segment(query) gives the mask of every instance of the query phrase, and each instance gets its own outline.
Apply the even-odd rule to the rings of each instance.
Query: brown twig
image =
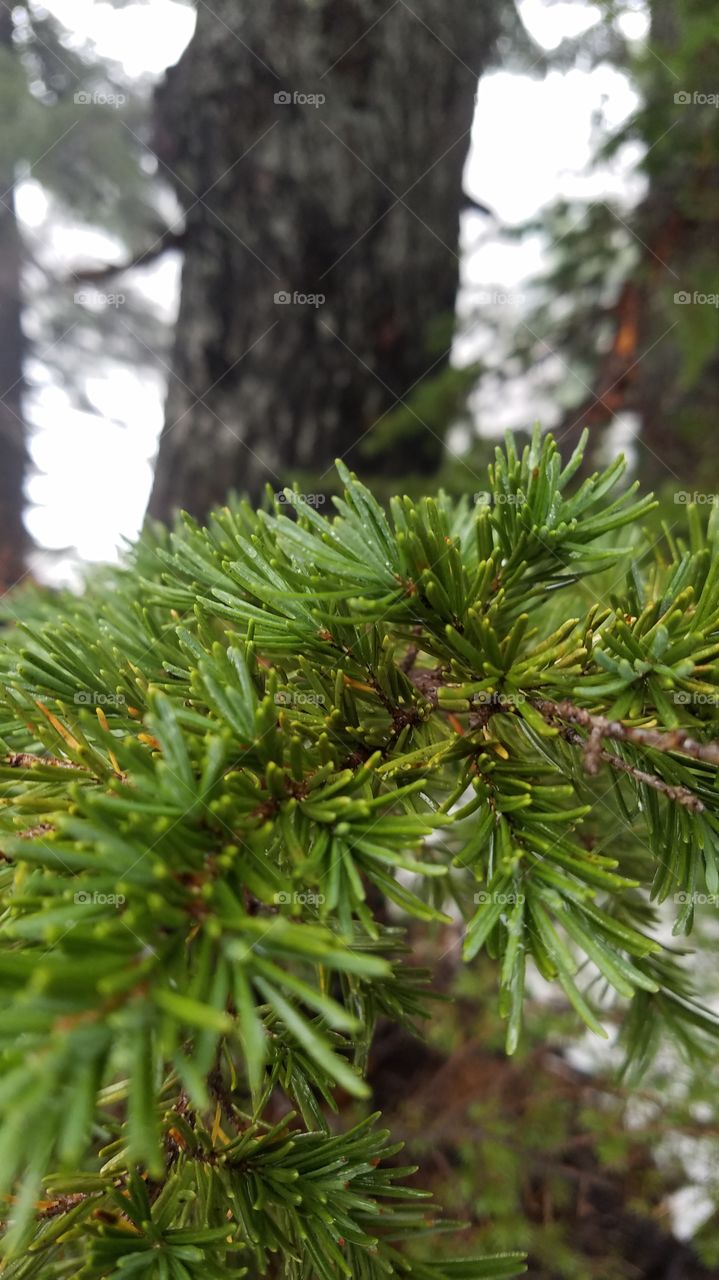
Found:
[[[719,742],[699,743],[692,738],[687,730],[680,727],[667,731],[625,725],[618,721],[595,715],[583,708],[579,708],[567,700],[558,703],[550,700],[538,699],[532,703],[547,720],[558,719],[590,729],[590,736],[594,742],[606,738],[667,752],[679,752],[699,761],[719,766]]]
[[[418,641],[415,640],[409,643],[407,650],[399,665],[400,668],[404,673],[409,675],[413,668],[419,652],[420,647]],[[422,626],[413,626],[411,630],[413,635],[420,637],[422,636]]]
[[[433,669],[422,668],[408,670],[407,673],[412,683],[433,708],[438,707],[438,699],[437,692],[444,682],[445,669],[440,666]]]
[[[572,728],[565,726],[560,729],[562,737],[572,745],[581,747],[584,751],[586,761],[591,749],[592,759],[603,762],[633,778],[637,782],[642,783],[665,795],[670,799],[696,812],[703,812],[706,806],[695,793],[683,786],[670,784],[657,775],[649,773],[631,764],[612,752],[604,748],[597,748]],[[591,768],[587,772],[594,773],[597,769]]]
[[[4,758],[1,763],[14,768],[32,768],[36,766],[46,766],[76,769],[84,767],[71,761],[51,756],[40,756],[24,753],[14,753]]]
[[[407,675],[411,672],[417,657],[419,650],[419,645],[415,642],[410,643],[404,656],[399,664],[401,670]]]
[[[590,730],[587,739],[567,726],[561,729],[562,735],[571,745],[579,746],[583,749],[585,767],[588,773],[595,775],[601,763],[605,763],[695,812],[702,812],[706,807],[699,797],[687,787],[668,783],[660,777],[635,766],[601,745],[603,737],[666,751],[682,751],[693,758],[712,763],[719,763],[719,744],[714,742],[706,744],[697,743],[684,730],[660,731],[622,724],[591,713],[567,701],[557,703],[550,700],[537,700],[532,703],[548,722],[559,720],[582,725]]]

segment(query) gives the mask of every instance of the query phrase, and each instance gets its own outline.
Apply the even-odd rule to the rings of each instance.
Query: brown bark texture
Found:
[[[298,471],[320,473],[340,454],[352,465],[361,455],[361,441],[424,380],[447,363],[458,274],[458,231],[463,167],[469,143],[477,81],[502,35],[503,5],[464,0],[344,0],[266,0],[260,5],[218,0],[211,7],[199,4],[195,36],[157,93],[155,149],[185,210],[186,230],[182,292],[166,409],[150,513],[165,520],[180,506],[201,517],[232,488],[255,495],[267,480],[276,490]],[[439,463],[443,442],[418,419],[411,443],[389,443],[373,465],[384,474],[430,474]]]

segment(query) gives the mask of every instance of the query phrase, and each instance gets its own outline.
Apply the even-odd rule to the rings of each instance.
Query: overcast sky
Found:
[[[33,404],[34,436],[31,453],[39,472],[29,483],[33,506],[26,519],[37,543],[50,548],[73,547],[75,555],[88,560],[115,559],[122,538],[134,538],[140,527],[151,483],[151,465],[162,420],[163,385],[160,378],[140,378],[126,369],[109,377],[99,371],[87,387],[101,416],[71,412],[60,390],[50,388]],[[593,117],[600,108],[610,123],[618,124],[632,108],[635,99],[625,77],[605,66],[590,72],[551,73],[543,81],[499,71],[484,77],[479,88],[476,120],[464,183],[468,192],[492,208],[504,224],[521,222],[558,195],[593,197],[626,190],[629,156],[615,172],[587,174],[593,139]],[[100,53],[120,60],[129,76],[159,75],[177,59],[191,37],[194,21],[192,7],[169,0],[155,0],[118,9],[92,0],[44,0],[47,6],[68,28],[94,40]],[[470,298],[482,285],[520,293],[522,282],[542,265],[542,249],[537,239],[511,246],[488,234],[486,219],[470,213],[463,220],[464,282]],[[591,25],[597,12],[582,0],[549,5],[542,0],[523,0],[519,7],[529,32],[548,50]],[[179,264],[174,254],[142,276],[148,291],[170,316],[175,310],[179,282]],[[109,246],[100,238],[66,229],[55,244],[70,262],[102,260]],[[30,235],[47,236],[46,207],[38,184],[28,183],[20,193],[19,208]],[[527,386],[497,408],[496,421],[499,428],[525,411]],[[626,34],[641,39],[645,30],[645,17],[638,11]]]

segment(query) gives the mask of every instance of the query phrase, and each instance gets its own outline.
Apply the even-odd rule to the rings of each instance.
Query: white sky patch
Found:
[[[547,4],[545,0],[523,0],[519,5],[522,20],[530,35],[547,50],[554,50],[563,40],[576,37],[587,31],[599,21],[601,14],[596,6],[583,3],[570,2]]]
[[[692,1185],[684,1187],[668,1196],[668,1206],[671,1212],[674,1232],[679,1240],[690,1240],[692,1236],[704,1223],[708,1222],[715,1208],[713,1196],[700,1185]]]
[[[38,543],[49,549],[74,548],[78,556],[89,561],[110,561],[117,557],[117,544],[125,531],[133,532],[140,527],[150,490],[152,474],[151,462],[161,424],[161,384],[158,378],[150,395],[150,377],[142,390],[132,374],[119,371],[110,379],[89,380],[88,392],[103,418],[73,410],[62,392],[52,387],[39,392],[36,415],[48,424],[31,436],[31,455],[40,472],[29,481],[29,497],[35,505],[25,517],[31,533]],[[143,415],[138,419],[137,408],[143,399]],[[57,565],[52,578],[60,576]],[[126,421],[133,421],[132,433]]]
[[[467,190],[492,208],[502,222],[513,224],[527,220],[538,208],[559,197],[593,198],[626,192],[627,172],[605,167],[588,169],[593,147],[593,114],[601,107],[610,129],[622,123],[639,102],[625,75],[608,66],[600,66],[588,73],[576,69],[563,74],[551,71],[542,81],[501,71],[486,75],[479,84],[475,122],[465,180]]]
[[[45,0],[45,6],[69,31],[93,42],[99,55],[121,62],[128,76],[159,75],[178,60],[191,37],[195,23],[194,6],[171,0],[153,0],[149,3],[128,4],[121,9],[95,0]]]
[[[636,9],[622,14],[618,21],[619,29],[628,40],[637,41],[643,41],[648,38],[650,26],[650,17],[646,5],[638,3]]]
[[[40,183],[32,179],[21,183],[16,190],[16,207],[18,216],[27,228],[35,230],[42,226],[49,212],[49,201]]]

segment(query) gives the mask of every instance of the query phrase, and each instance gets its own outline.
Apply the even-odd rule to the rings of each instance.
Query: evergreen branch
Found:
[[[125,567],[100,572],[82,596],[34,597],[0,645],[0,992],[0,1191],[11,1205],[5,1240],[7,1280],[135,1275],[142,1280],[219,1280],[231,1269],[266,1275],[281,1251],[287,1280],[414,1275],[424,1280],[519,1274],[518,1258],[416,1262],[412,1241],[444,1225],[418,1208],[390,1143],[370,1125],[334,1133],[339,1090],[361,1099],[375,1027],[382,1018],[414,1028],[426,1017],[430,975],[414,966],[389,911],[418,925],[462,919],[465,961],[487,952],[511,1053],[521,1050],[527,973],[531,966],[565,996],[577,1020],[601,1035],[614,1024],[639,1070],[671,1035],[698,1053],[719,1040],[719,1019],[701,1003],[681,959],[658,938],[656,904],[675,896],[676,931],[691,931],[697,902],[719,892],[719,746],[711,736],[719,673],[719,517],[687,512],[691,536],[654,555],[640,523],[653,504],[627,490],[608,500],[622,473],[621,461],[573,486],[582,450],[563,467],[555,443],[537,433],[520,457],[510,440],[488,472],[489,503],[396,499],[387,512],[340,463],[345,491],[330,519],[290,492],[297,517],[235,503],[215,513],[204,530],[187,518],[172,535],[148,529]],[[587,605],[582,583],[610,571],[610,602]],[[296,1112],[277,1125],[271,1106],[280,1092]],[[602,763],[613,773],[609,792],[593,782]]]

